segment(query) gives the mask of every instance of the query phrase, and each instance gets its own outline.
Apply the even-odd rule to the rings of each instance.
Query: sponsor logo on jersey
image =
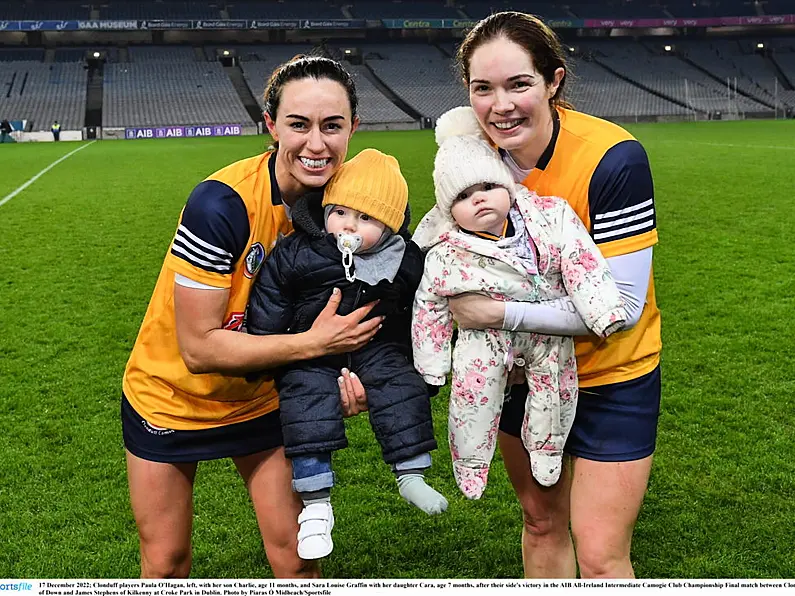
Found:
[[[222,328],[226,330],[239,331],[243,330],[244,318],[244,312],[232,312],[223,324]]]

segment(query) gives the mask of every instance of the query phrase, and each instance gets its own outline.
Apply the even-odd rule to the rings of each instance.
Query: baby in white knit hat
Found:
[[[529,454],[533,477],[544,486],[556,484],[561,473],[564,446],[574,419],[578,390],[573,338],[496,329],[459,329],[458,338],[452,349],[453,322],[448,303],[449,298],[468,292],[478,292],[503,301],[540,302],[569,296],[585,324],[602,338],[621,328],[627,316],[609,268],[581,221],[565,201],[554,197],[541,197],[514,182],[513,176],[483,136],[471,108],[457,108],[441,116],[436,127],[437,152],[434,171],[436,205],[421,221],[412,239],[427,253],[424,272],[413,306],[412,338],[415,366],[428,384],[443,386],[453,363],[448,426],[455,481],[468,498],[479,499],[487,484],[488,471],[494,452],[508,373],[514,365],[523,367],[529,387],[521,433],[522,441]]]

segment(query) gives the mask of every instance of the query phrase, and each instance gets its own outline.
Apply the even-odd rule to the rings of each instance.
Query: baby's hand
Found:
[[[368,410],[368,405],[364,388],[358,376],[354,373],[345,368],[341,369],[341,376],[337,378],[340,389],[340,397],[343,414],[346,417],[354,416]]]

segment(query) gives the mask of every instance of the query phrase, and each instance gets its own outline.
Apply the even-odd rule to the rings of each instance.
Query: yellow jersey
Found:
[[[275,153],[269,152],[231,164],[208,177],[193,190],[182,212],[178,227],[163,265],[124,374],[123,391],[133,408],[152,425],[178,430],[205,429],[245,421],[275,410],[278,406],[278,396],[272,380],[260,378],[254,381],[215,373],[193,374],[188,370],[180,354],[175,328],[174,297],[175,273],[205,285],[229,289],[229,298],[222,328],[245,332],[245,315],[253,281],[265,257],[279,238],[292,231],[275,178]]]
[[[585,224],[597,245],[606,258],[632,253],[655,245],[658,240],[652,176],[647,156],[642,146],[624,129],[610,122],[571,110],[558,108],[551,141],[533,169],[521,184],[543,196],[557,196],[566,200]],[[575,338],[580,386],[591,387],[635,379],[653,370],[659,363],[661,347],[661,329],[660,314],[656,302],[652,273],[646,303],[638,323],[632,329],[615,333],[605,340],[590,336]]]

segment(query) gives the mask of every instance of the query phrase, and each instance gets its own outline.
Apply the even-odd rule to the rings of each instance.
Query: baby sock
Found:
[[[400,495],[410,503],[416,506],[430,515],[440,514],[447,509],[448,503],[445,497],[427,484],[423,475],[418,473],[406,473],[398,476],[397,481]]]

